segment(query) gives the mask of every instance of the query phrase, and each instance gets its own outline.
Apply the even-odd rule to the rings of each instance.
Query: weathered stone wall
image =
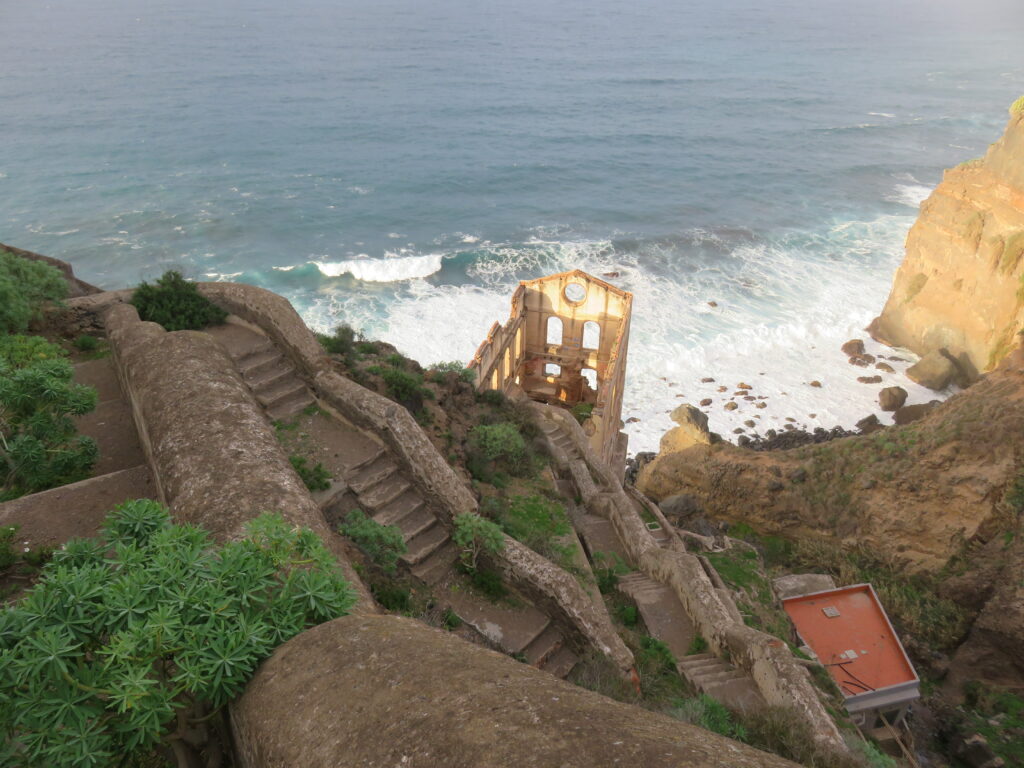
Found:
[[[621,766],[731,768],[782,768],[794,764],[707,731],[640,708],[619,703],[412,620],[391,616],[345,617],[304,632],[279,648],[260,668],[231,715],[244,768],[334,768],[342,766],[429,768],[500,768]]]
[[[601,485],[606,495],[591,506],[592,511],[610,520],[628,554],[630,561],[648,576],[671,587],[699,631],[716,655],[727,655],[735,665],[749,673],[768,704],[793,708],[811,725],[817,738],[835,749],[845,749],[842,739],[834,723],[823,707],[806,670],[793,656],[783,641],[744,625],[723,601],[696,555],[660,548],[647,529],[637,509],[622,488],[592,450],[586,436],[573,417],[560,409],[548,408],[545,413],[560,423],[584,459],[589,471],[602,480]]]
[[[1011,117],[1003,137],[990,147],[985,157],[946,171],[942,181],[921,207],[920,215],[907,236],[906,256],[895,277],[892,291],[880,316],[868,328],[875,338],[890,345],[907,347],[921,355],[944,348],[959,361],[967,376],[991,370],[1018,344],[1017,334],[1024,326],[1024,126],[1024,112]]]
[[[107,312],[104,321],[124,391],[131,404],[143,449],[152,470],[160,497],[171,509],[177,520],[203,526],[221,541],[242,538],[246,522],[267,511],[279,512],[291,523],[314,530],[335,553],[346,577],[362,594],[356,611],[376,610],[357,574],[353,571],[319,509],[286,458],[268,422],[225,351],[212,337],[202,332],[182,331],[169,333],[157,324],[140,321],[133,306],[115,303]]]

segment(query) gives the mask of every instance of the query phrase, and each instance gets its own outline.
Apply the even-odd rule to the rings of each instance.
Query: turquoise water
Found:
[[[176,268],[198,279],[237,279],[281,291],[317,328],[347,321],[427,362],[469,358],[493,321],[504,318],[515,281],[574,266],[605,274],[636,295],[626,409],[633,450],[654,448],[674,405],[718,394],[702,377],[753,383],[771,404],[762,411],[711,409],[712,427],[727,433],[757,415],[761,426],[850,424],[871,410],[876,389],[858,383],[837,349],[881,308],[917,205],[951,165],[982,153],[1003,129],[1008,104],[1024,92],[1024,3],[938,0],[647,2],[330,1],[55,1],[0,7],[0,240],[70,260],[84,279],[114,288]],[[827,385],[810,392],[809,378]]]

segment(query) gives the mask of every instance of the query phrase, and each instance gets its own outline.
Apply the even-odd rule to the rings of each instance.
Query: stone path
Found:
[[[242,325],[230,322],[207,330],[225,348],[271,421],[292,423],[306,436],[313,463],[321,462],[334,478],[328,490],[312,493],[330,525],[335,528],[356,507],[380,524],[397,526],[402,532],[407,550],[401,561],[414,577],[433,589],[436,598],[496,648],[560,677],[566,676],[579,659],[567,646],[560,631],[549,618],[520,595],[513,594],[513,602],[496,604],[469,587],[467,579],[453,569],[459,553],[446,528],[382,443],[320,404],[287,359],[267,337]]]
[[[106,357],[75,364],[73,376],[75,383],[91,386],[97,390],[97,407],[93,412],[73,418],[77,431],[96,440],[99,451],[99,458],[93,469],[93,477],[145,465],[145,458],[140,445],[130,407],[121,390],[112,358]]]
[[[689,655],[696,633],[693,622],[682,603],[671,588],[640,572],[635,571],[619,577],[618,589],[633,599],[650,635],[665,643],[675,657],[677,671],[697,691],[708,695],[736,710],[749,710],[767,706],[751,677],[722,659],[707,653]],[[609,520],[582,510],[573,515],[573,522],[592,556],[598,552],[617,555],[626,560],[626,550]],[[585,471],[584,481],[593,480],[580,453],[570,437],[561,426],[551,419],[541,419],[541,428],[551,445],[565,454],[574,477]],[[663,528],[647,526],[659,547],[670,548],[671,537]],[[598,499],[610,492],[597,485]],[[592,506],[600,509],[600,501]]]

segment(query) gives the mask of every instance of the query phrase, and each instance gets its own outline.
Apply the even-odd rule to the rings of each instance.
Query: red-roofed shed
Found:
[[[892,725],[903,719],[911,702],[919,697],[919,679],[870,583],[786,598],[782,603],[801,637],[830,673],[844,695],[846,708],[862,728],[874,729],[882,725],[882,717]]]

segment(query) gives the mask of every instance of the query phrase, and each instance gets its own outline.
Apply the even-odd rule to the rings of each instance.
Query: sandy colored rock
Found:
[[[700,401],[699,405],[703,407],[709,406],[712,404],[713,400],[710,398],[705,398]]]
[[[908,405],[900,407],[894,412],[894,423],[898,425],[903,425],[912,423],[919,420],[931,410],[938,405],[939,401],[930,401],[932,402],[920,404]]]
[[[883,377],[876,375],[874,376],[867,376],[857,377],[857,381],[861,383],[868,384],[874,384],[881,383]]]
[[[875,368],[884,372],[889,373],[894,373],[895,369],[887,363],[881,362],[875,363]]]
[[[921,213],[907,236],[906,254],[881,315],[868,328],[874,338],[892,346],[907,347],[922,356],[945,347],[972,379],[979,372],[991,370],[1018,344],[1017,333],[1024,323],[1024,306],[1018,294],[1024,269],[1024,112],[1012,116],[1001,139],[991,145],[984,157],[946,171],[940,184],[921,206]]]
[[[724,405],[724,409],[728,411],[736,410],[738,408],[738,404],[734,402],[730,401]]]
[[[809,382],[809,386],[817,388],[821,388],[822,387],[822,383],[820,381],[816,380],[811,380],[813,381]]]
[[[665,433],[660,441],[660,450],[669,452],[683,450],[693,445],[700,444],[710,444],[711,440],[708,428],[708,416],[693,406],[686,403],[678,407],[671,413],[670,417],[678,426]]]
[[[613,765],[659,767],[701,766],[708,768],[780,768],[795,764],[668,717],[614,701],[410,619],[393,616],[344,617],[302,633],[279,648],[259,669],[231,714],[246,768],[335,768],[343,766],[430,768],[589,768]]]
[[[907,377],[921,385],[936,391],[944,389],[953,381],[957,374],[956,366],[942,350],[936,350],[926,354],[921,360],[906,370]]]
[[[879,393],[879,401],[880,407],[883,411],[892,412],[903,406],[907,399],[908,393],[902,387],[895,386],[882,389]]]

